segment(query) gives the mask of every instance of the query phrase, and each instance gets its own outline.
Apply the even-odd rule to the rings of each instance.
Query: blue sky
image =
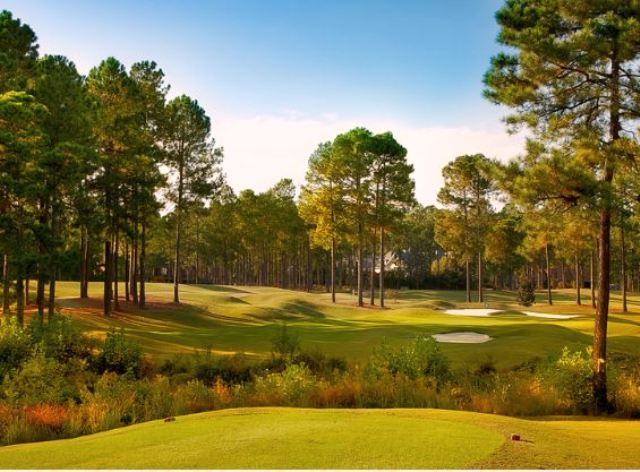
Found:
[[[175,95],[185,93],[198,99],[213,118],[213,134],[225,149],[225,169],[234,188],[252,187],[262,191],[284,175],[302,184],[307,157],[319,141],[331,139],[335,133],[360,123],[375,131],[392,130],[409,150],[409,158],[416,166],[417,196],[424,203],[434,203],[440,180],[440,167],[462,152],[480,152],[505,159],[520,150],[521,138],[507,137],[499,118],[505,113],[482,98],[482,77],[491,55],[498,51],[494,15],[502,0],[385,0],[298,0],[136,1],[4,0],[3,5],[35,29],[43,53],[61,53],[73,59],[82,74],[111,54],[128,65],[139,59],[153,59],[162,67]]]

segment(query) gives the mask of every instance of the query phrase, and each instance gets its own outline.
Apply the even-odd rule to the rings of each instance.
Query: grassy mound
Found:
[[[0,462],[3,468],[330,468],[463,468],[478,467],[501,468],[637,468],[640,464],[640,454],[636,447],[640,440],[640,428],[635,421],[530,421],[490,415],[439,410],[322,410],[265,408],[229,410],[178,417],[175,422],[156,421],[75,439],[5,447],[0,449]],[[523,436],[520,442],[509,441],[512,431]]]

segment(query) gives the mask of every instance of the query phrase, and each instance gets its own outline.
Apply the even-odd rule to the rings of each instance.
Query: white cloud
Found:
[[[344,119],[328,112],[316,118],[289,110],[282,115],[255,116],[247,118],[229,117],[218,117],[214,123],[214,134],[218,144],[225,148],[225,158],[224,167],[230,184],[237,191],[248,188],[263,192],[281,178],[290,176],[298,186],[303,183],[309,156],[320,142],[332,140],[338,133],[346,131],[356,126],[365,126],[373,132],[391,131],[399,142],[408,149],[408,160],[415,166],[416,196],[422,204],[435,204],[437,193],[442,184],[441,170],[450,160],[459,155],[470,153],[483,153],[488,156],[506,160],[520,153],[523,148],[524,136],[509,136],[499,122],[493,129],[465,127],[418,127],[403,123],[380,120]]]

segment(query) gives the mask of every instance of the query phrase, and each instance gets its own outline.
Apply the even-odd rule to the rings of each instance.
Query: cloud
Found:
[[[408,160],[415,166],[416,197],[423,204],[436,204],[436,195],[442,184],[441,169],[456,156],[471,153],[483,153],[489,157],[507,160],[523,151],[524,139],[523,135],[509,136],[499,122],[493,129],[465,126],[457,127],[419,127],[405,123],[371,119],[345,119],[329,112],[314,118],[288,109],[283,115],[268,115],[243,118],[223,116],[214,121],[214,132],[218,145],[223,146],[225,150],[224,168],[231,186],[237,191],[248,188],[264,192],[282,177],[291,177],[297,186],[303,184],[309,156],[320,142],[330,141],[338,134],[357,126],[365,126],[373,132],[391,131],[399,142],[408,149]]]

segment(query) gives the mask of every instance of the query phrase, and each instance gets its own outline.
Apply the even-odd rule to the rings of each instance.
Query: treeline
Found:
[[[4,10],[0,17],[0,140],[2,187],[0,210],[1,249],[3,256],[3,313],[8,314],[14,307],[19,323],[23,323],[31,280],[36,284],[35,302],[39,321],[55,312],[56,280],[79,278],[81,298],[88,298],[88,281],[103,280],[104,315],[108,316],[123,300],[145,307],[145,281],[150,278],[174,282],[174,302],[179,302],[179,282],[271,285],[299,289],[352,287],[362,305],[366,283],[373,303],[375,284],[383,289],[390,257],[399,268],[391,277],[397,286],[409,284],[416,287],[424,285],[437,252],[433,238],[435,209],[416,206],[413,197],[412,167],[406,163],[406,151],[389,133],[374,135],[362,128],[338,136],[333,143],[321,145],[310,161],[309,179],[298,202],[292,182],[286,178],[261,195],[247,189],[237,195],[227,186],[220,166],[223,154],[211,135],[211,120],[196,100],[184,95],[168,100],[169,86],[161,69],[154,61],[140,61],[128,69],[115,58],[107,58],[83,77],[72,62],[63,56],[39,56],[36,36],[30,27]]]
[[[483,301],[483,286],[513,290],[526,281],[539,290],[546,289],[546,303],[553,304],[551,288],[574,288],[576,303],[581,305],[583,288],[590,294],[591,305],[596,306],[597,273],[599,265],[598,236],[598,214],[590,202],[573,200],[560,195],[552,198],[541,198],[538,193],[531,194],[532,186],[542,184],[533,182],[544,163],[531,169],[522,161],[503,165],[480,154],[459,156],[443,169],[444,184],[437,198],[443,206],[436,214],[435,239],[446,255],[437,262],[440,267],[464,265],[466,277],[466,300]],[[627,292],[640,290],[640,230],[638,217],[640,188],[640,177],[635,169],[629,169],[629,173],[614,187],[612,211],[612,285],[621,291],[623,311],[627,311]],[[545,170],[549,172],[547,186],[555,185],[550,169]],[[475,299],[470,292],[474,287],[478,291]]]
[[[223,182],[219,166],[223,155],[210,134],[211,121],[196,100],[184,95],[167,101],[168,86],[161,69],[153,61],[140,61],[128,69],[115,58],[107,58],[83,77],[70,60],[62,56],[39,56],[35,32],[5,10],[0,15],[0,241],[3,258],[3,312],[8,314],[12,297],[18,322],[22,323],[31,279],[36,279],[37,318],[42,320],[46,309],[51,317],[55,309],[55,282],[73,252],[83,298],[88,296],[88,280],[98,278],[104,280],[104,314],[108,316],[123,296],[144,308],[145,302],[148,236],[159,220],[159,209],[169,205],[175,221],[175,247],[176,301],[181,262],[181,234],[187,208],[213,198]],[[118,279],[124,275],[127,293],[118,293]]]

